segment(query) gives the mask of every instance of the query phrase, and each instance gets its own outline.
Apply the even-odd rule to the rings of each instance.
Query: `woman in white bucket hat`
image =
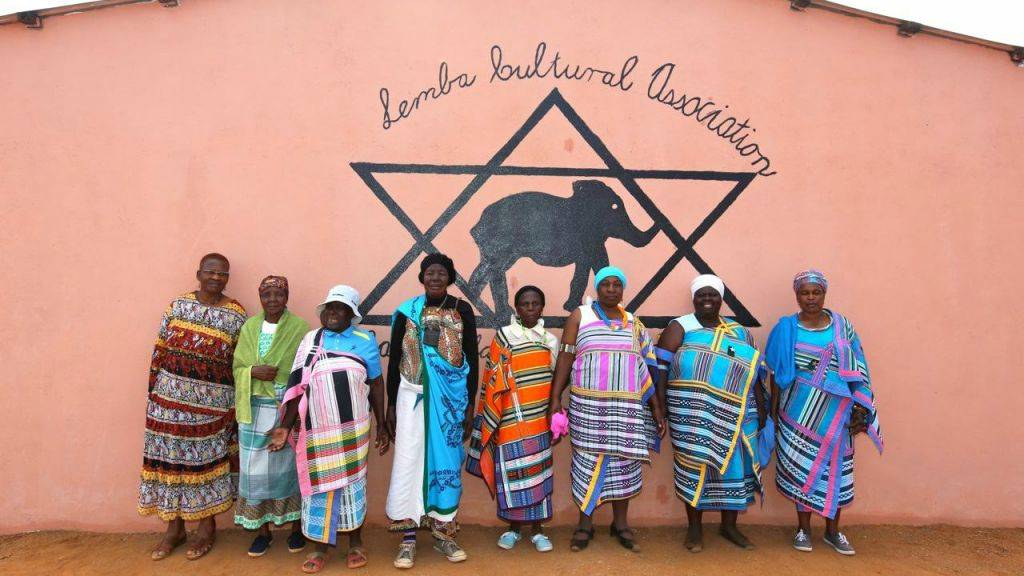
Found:
[[[332,288],[317,309],[322,327],[307,333],[297,351],[284,398],[282,426],[273,431],[271,450],[281,450],[289,436],[295,450],[302,503],[302,526],[304,535],[317,543],[315,551],[308,555],[302,567],[305,573],[315,573],[323,569],[329,545],[335,545],[339,531],[349,533],[348,568],[359,568],[367,563],[366,552],[362,545],[360,530],[366,515],[366,475],[370,438],[370,407],[377,421],[376,446],[380,455],[388,451],[390,439],[384,420],[384,389],[379,351],[374,333],[358,329],[360,295],[354,288],[343,284]]]

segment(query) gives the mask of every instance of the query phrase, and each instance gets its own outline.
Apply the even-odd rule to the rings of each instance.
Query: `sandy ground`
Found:
[[[575,554],[568,550],[569,527],[548,530],[557,548],[543,555],[521,542],[514,551],[500,550],[494,543],[501,530],[492,527],[464,526],[459,538],[470,558],[462,564],[451,564],[430,548],[426,534],[421,534],[416,567],[409,573],[457,575],[484,574],[488,576],[640,574],[666,576],[711,575],[719,576],[784,574],[788,576],[845,574],[868,575],[968,575],[979,574],[1024,575],[1024,529],[977,529],[952,527],[852,526],[844,529],[859,553],[854,557],[841,557],[820,541],[821,531],[815,526],[813,553],[800,553],[789,547],[790,527],[747,526],[745,532],[759,547],[754,551],[741,551],[717,536],[717,525],[706,525],[705,551],[697,555],[683,549],[679,528],[637,529],[642,553],[625,552],[605,531],[598,534],[588,550]],[[0,575],[40,574],[109,575],[147,574],[164,575],[189,574],[246,576],[302,574],[300,566],[303,554],[289,554],[284,543],[285,532],[279,532],[270,551],[263,558],[251,559],[245,554],[252,535],[240,530],[223,530],[212,553],[193,563],[184,558],[184,546],[159,563],[149,560],[149,549],[157,542],[156,534],[104,534],[69,532],[41,532],[0,537]],[[398,574],[391,564],[398,538],[372,526],[365,537],[371,564],[353,574]],[[321,574],[344,574],[349,572],[336,551]]]

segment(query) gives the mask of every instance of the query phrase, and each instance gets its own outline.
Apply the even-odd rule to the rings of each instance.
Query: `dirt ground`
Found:
[[[800,553],[789,547],[790,527],[746,526],[745,532],[759,547],[753,551],[741,551],[717,536],[717,525],[706,525],[705,552],[693,555],[683,548],[679,528],[638,528],[641,553],[626,552],[605,532],[600,532],[587,550],[576,554],[568,551],[569,528],[560,527],[549,530],[556,547],[551,553],[539,554],[524,540],[512,551],[501,550],[494,544],[501,530],[492,527],[464,526],[459,538],[470,558],[462,564],[451,564],[431,549],[426,534],[421,534],[416,566],[410,574],[431,575],[582,575],[591,576],[636,574],[674,576],[704,575],[725,576],[783,574],[787,576],[846,574],[867,575],[972,575],[977,574],[1024,575],[1024,529],[977,529],[952,527],[852,526],[844,529],[857,550],[855,557],[841,557],[820,541],[821,531],[816,528],[813,553]],[[269,553],[255,560],[245,555],[252,535],[240,530],[220,530],[217,543],[209,555],[193,563],[185,559],[183,546],[159,563],[149,560],[149,549],[157,542],[157,534],[106,534],[67,532],[41,532],[0,537],[0,574],[7,576],[27,574],[112,575],[220,575],[245,576],[302,574],[300,566],[304,553],[289,554],[283,540],[287,533],[279,532]],[[371,563],[354,574],[397,574],[391,563],[398,539],[379,528],[369,527],[364,537]],[[322,573],[328,575],[348,573],[342,555],[335,551]]]

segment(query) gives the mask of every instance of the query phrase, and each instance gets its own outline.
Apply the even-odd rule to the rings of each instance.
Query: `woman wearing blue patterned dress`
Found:
[[[695,312],[675,319],[661,334],[656,352],[659,360],[659,392],[665,399],[666,412],[674,451],[674,478],[676,495],[685,503],[688,524],[685,547],[693,553],[703,549],[702,515],[705,510],[721,510],[720,534],[741,548],[750,549],[755,546],[736,528],[738,514],[754,501],[754,492],[762,492],[759,461],[756,456],[757,434],[766,411],[762,380],[761,357],[749,331],[730,318],[720,316],[725,286],[717,276],[707,274],[696,277],[690,285]]]
[[[809,270],[796,275],[793,285],[800,312],[780,319],[770,334],[766,349],[766,362],[773,373],[776,403],[773,410],[777,427],[777,457],[776,484],[781,493],[796,503],[799,526],[792,545],[799,551],[811,551],[810,516],[813,511],[827,519],[824,542],[843,555],[854,555],[854,548],[839,530],[840,511],[853,501],[854,436],[866,431],[880,452],[883,447],[869,371],[859,337],[848,320],[842,315],[824,307],[828,283],[821,271]]]

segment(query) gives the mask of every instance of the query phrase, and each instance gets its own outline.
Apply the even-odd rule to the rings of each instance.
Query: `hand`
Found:
[[[397,437],[396,432],[397,419],[396,414],[396,409],[393,405],[387,407],[386,414],[385,425],[390,439],[394,442]]]
[[[270,439],[268,449],[272,452],[281,450],[286,444],[290,430],[284,427],[276,427],[269,433]]]
[[[862,432],[865,432],[867,428],[867,423],[868,411],[863,406],[857,405],[852,410],[850,421],[847,427],[849,430],[852,437]]]
[[[385,422],[378,422],[377,425],[375,440],[374,445],[378,450],[378,454],[382,456],[387,453],[390,447],[391,438]]]
[[[548,423],[550,428],[551,419],[553,415],[557,413],[562,412],[563,408],[559,399],[552,399],[549,404],[549,407],[547,415]]]
[[[663,406],[659,400],[657,393],[650,398],[649,405],[652,412],[652,415],[657,427],[657,433],[660,438],[664,438],[667,428]]]
[[[251,368],[250,373],[252,378],[263,381],[273,381],[276,377],[278,371],[277,367],[269,365],[256,365]]]
[[[653,415],[657,426],[657,431],[659,438],[664,438],[667,431],[667,425],[664,412],[660,404],[660,402],[653,411]]]

